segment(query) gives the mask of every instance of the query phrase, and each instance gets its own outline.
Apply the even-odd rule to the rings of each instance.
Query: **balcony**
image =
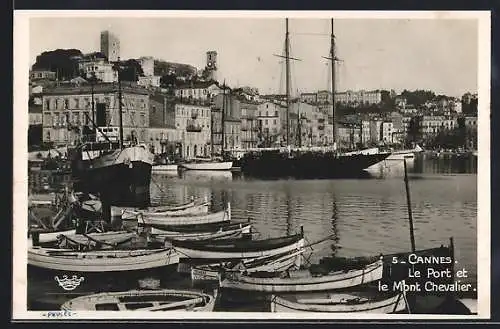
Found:
[[[189,132],[200,132],[202,131],[202,127],[200,125],[194,124],[188,124],[186,127],[186,131]]]

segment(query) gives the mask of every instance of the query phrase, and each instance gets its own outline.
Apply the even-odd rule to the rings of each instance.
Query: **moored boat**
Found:
[[[192,162],[188,162],[184,163],[181,165],[184,169],[189,170],[197,170],[214,171],[218,171],[222,170],[224,171],[231,170],[233,163],[232,161],[221,161],[215,160],[209,159],[211,160],[201,160]]]
[[[38,236],[38,242],[41,243],[47,243],[56,242],[59,235],[72,235],[76,234],[76,230],[74,229],[68,229],[70,230],[56,231],[41,231],[37,232]],[[28,238],[28,240],[33,242],[32,239],[32,232],[30,232],[30,234]]]
[[[53,249],[36,247],[28,248],[28,265],[51,270],[78,272],[104,272],[127,271],[139,270],[155,268],[176,264],[179,262],[179,256],[172,248],[152,249],[124,250],[105,250],[83,251],[76,251],[65,249]]]
[[[187,241],[173,241],[172,244],[179,254],[181,258],[202,259],[235,259],[254,258],[279,254],[302,248],[305,241],[302,233],[294,235],[263,240],[237,241],[208,241],[197,242]]]
[[[219,223],[227,222],[231,220],[231,210],[229,202],[226,210],[207,214],[203,214],[180,216],[173,216],[141,214],[137,216],[139,222],[141,222],[146,225],[163,225],[167,226],[196,225]]]
[[[59,248],[65,249],[100,248],[98,249],[106,248],[114,248],[132,240],[138,235],[134,232],[120,231],[107,231],[109,232],[82,234],[61,234],[57,237]]]
[[[237,238],[243,235],[247,235],[251,233],[251,224],[244,224],[240,223],[240,224],[233,226],[222,227],[216,231],[195,231],[191,232],[169,231],[163,230],[153,227],[151,228],[150,232],[150,236],[154,241],[158,241],[163,242],[167,240],[172,241],[203,241],[212,240],[233,238]]]
[[[222,270],[226,271],[232,271],[250,273],[263,271],[268,272],[282,272],[294,266],[298,268],[300,266],[301,254],[305,251],[303,248],[296,251],[292,251],[281,254],[250,259],[245,259],[238,262],[225,262],[216,264],[200,265],[191,267],[191,277],[192,281],[218,281],[219,274]]]
[[[277,276],[271,277],[264,277],[249,275],[238,273],[222,273],[219,282],[220,287],[242,290],[263,292],[265,293],[286,292],[322,291],[348,288],[370,283],[381,279],[383,274],[383,263],[381,259],[360,269],[345,270],[329,273],[325,275],[314,276],[308,271],[289,271],[289,277],[281,277]]]
[[[216,291],[214,296],[199,292],[178,290],[163,289],[161,290],[134,290],[122,292],[108,292],[78,297],[64,303],[61,307],[62,310],[66,310],[77,311],[81,310],[86,311],[181,311],[204,312],[211,312],[214,308],[216,297]]]
[[[114,206],[127,206],[144,207],[150,205],[150,192],[151,170],[153,162],[153,154],[148,151],[144,146],[134,146],[108,150],[100,150],[100,155],[92,159],[83,159],[87,152],[84,148],[88,145],[84,145],[77,149],[73,156],[72,165],[74,184],[74,190],[94,194],[99,194],[101,199]]]
[[[142,210],[124,210],[122,215],[122,219],[126,220],[130,220],[137,219],[139,216],[156,218],[161,217],[176,217],[185,216],[200,215],[207,214],[209,211],[210,202],[204,202],[200,204],[195,204],[191,207],[186,208],[177,210],[163,210],[155,209],[154,211]]]
[[[195,206],[196,202],[192,196],[191,201],[176,205],[162,205],[150,206],[145,209],[149,212],[156,212],[171,211],[175,211],[182,210]]]
[[[157,164],[152,166],[152,172],[157,173],[168,172],[172,172],[176,173],[178,170],[178,165],[176,164]]]
[[[314,294],[309,294],[301,296],[279,296],[273,295],[271,298],[271,312],[275,312],[279,313],[284,312],[310,312],[333,313],[362,313],[385,314],[400,312],[406,309],[406,300],[402,293],[397,294],[388,298],[379,299],[367,298],[358,295],[329,293],[324,292],[322,295]]]

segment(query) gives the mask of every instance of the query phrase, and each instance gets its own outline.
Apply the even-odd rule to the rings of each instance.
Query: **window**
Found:
[[[269,116],[268,111],[266,111],[266,117]]]
[[[276,119],[274,119],[273,122],[274,125],[276,125]]]
[[[278,116],[278,111],[275,111],[275,116]]]

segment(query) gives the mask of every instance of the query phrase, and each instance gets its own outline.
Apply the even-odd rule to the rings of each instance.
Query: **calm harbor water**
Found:
[[[334,180],[258,180],[244,177],[238,173],[223,172],[213,173],[188,171],[178,175],[153,174],[151,187],[153,199],[170,203],[183,202],[191,196],[210,199],[214,211],[222,209],[223,205],[230,201],[233,220],[238,221],[250,220],[258,234],[256,238],[276,237],[298,232],[303,225],[306,240],[313,242],[331,235],[330,239],[314,246],[308,261],[313,263],[326,256],[371,256],[383,253],[405,252],[410,250],[408,215],[405,187],[402,177],[402,165],[391,164],[390,174],[363,179]],[[436,159],[419,157],[410,166],[410,188],[417,249],[433,248],[449,242],[450,237],[454,237],[456,266],[467,270],[470,276],[462,281],[477,283],[477,158]],[[28,300],[32,308],[46,308],[45,304],[56,304],[75,296],[60,294],[61,290],[50,275],[29,273]],[[114,290],[118,287],[137,288],[137,280],[127,280],[127,274],[115,274],[105,279],[106,285],[98,286],[90,282],[82,284],[75,292],[82,293],[106,291],[104,286]],[[183,277],[175,273],[161,274],[161,285],[170,288],[189,288],[191,284],[189,277]]]

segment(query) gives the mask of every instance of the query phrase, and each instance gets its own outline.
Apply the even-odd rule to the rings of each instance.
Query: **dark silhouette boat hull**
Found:
[[[309,152],[298,154],[282,153],[275,151],[268,152],[250,153],[244,156],[241,160],[241,170],[244,175],[256,177],[269,178],[282,178],[287,177],[311,179],[318,178],[358,178],[368,176],[363,170],[374,164],[386,159],[390,155],[385,153],[374,154],[338,155],[332,152]]]

